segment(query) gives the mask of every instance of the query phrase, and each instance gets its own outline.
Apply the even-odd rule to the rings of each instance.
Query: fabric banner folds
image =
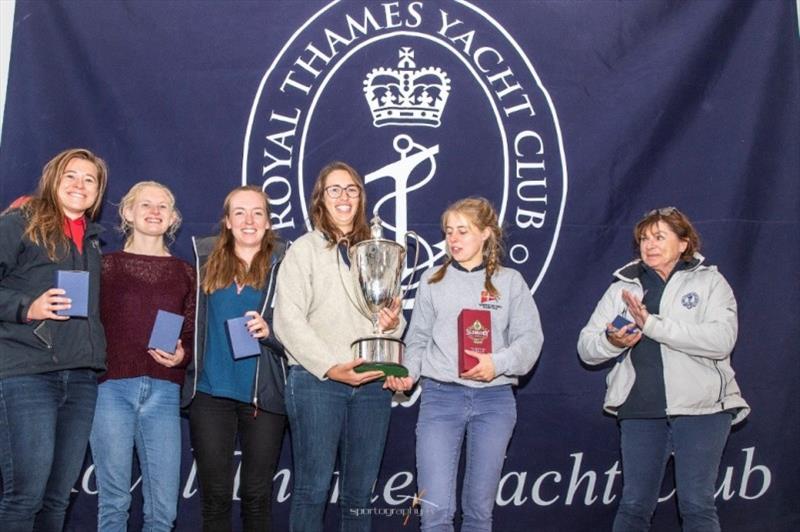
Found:
[[[479,0],[296,1],[45,2],[16,1],[0,159],[0,199],[3,205],[32,190],[43,164],[60,149],[86,146],[109,161],[110,179],[102,221],[109,229],[115,224],[115,204],[136,180],[159,179],[174,190],[185,221],[173,250],[191,260],[190,236],[212,233],[226,192],[242,182],[262,186],[272,199],[273,225],[287,239],[307,230],[309,188],[321,166],[335,158],[348,161],[365,175],[370,207],[388,222],[390,238],[417,231],[421,271],[444,256],[438,217],[449,201],[480,194],[497,204],[507,233],[507,261],[523,272],[542,313],[546,342],[539,364],[518,389],[519,418],[496,501],[496,531],[608,530],[619,498],[622,478],[616,422],[601,411],[606,369],[582,366],[574,348],[579,332],[611,278],[612,271],[632,258],[631,229],[642,213],[657,206],[677,205],[694,220],[704,240],[703,253],[730,281],[739,302],[740,331],[733,362],[743,393],[753,409],[749,419],[732,431],[723,459],[716,495],[723,527],[727,531],[799,530],[800,364],[800,51],[795,1],[594,2]],[[419,529],[411,500],[415,492],[414,437],[418,394],[395,406],[386,453],[372,501],[376,531]],[[77,485],[68,530],[94,530],[96,515],[95,481],[89,456]],[[186,434],[178,531],[199,530],[201,505]],[[291,453],[285,443],[275,490],[276,527],[286,529],[291,488]],[[675,493],[668,475],[653,530],[674,530],[678,522]],[[414,84],[404,98],[385,88],[405,76]],[[132,530],[140,527],[141,485],[136,483]],[[106,230],[106,251],[119,248],[119,236]],[[414,307],[412,289],[405,310]]]

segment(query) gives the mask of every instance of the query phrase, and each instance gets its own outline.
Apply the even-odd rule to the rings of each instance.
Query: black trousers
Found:
[[[239,494],[241,504],[241,514],[244,532],[261,532],[271,530],[271,509],[273,480],[279,457],[287,417],[258,410],[256,415],[253,405],[225,398],[221,398],[198,392],[190,406],[189,415],[193,452],[196,460],[202,504],[203,532],[228,532],[232,531],[231,514],[235,472],[234,455],[238,435],[241,458]]]

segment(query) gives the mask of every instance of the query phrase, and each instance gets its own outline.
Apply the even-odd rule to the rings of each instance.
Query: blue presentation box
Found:
[[[247,322],[251,320],[251,317],[242,317],[227,320],[226,323],[233,356],[236,360],[259,355],[261,352],[258,340],[252,337],[246,326]]]
[[[66,290],[65,296],[71,299],[71,308],[62,310],[55,311],[59,316],[82,317],[88,317],[89,279],[89,272],[76,270],[57,270],[55,274],[54,287]]]
[[[168,353],[174,354],[177,346],[184,320],[184,316],[162,310],[158,310],[148,344],[148,348],[155,349],[159,349]]]
[[[618,314],[612,322],[612,326],[616,329],[621,329],[627,325],[631,324],[633,322]],[[633,327],[627,331],[627,334],[634,334],[640,331],[637,327]]]

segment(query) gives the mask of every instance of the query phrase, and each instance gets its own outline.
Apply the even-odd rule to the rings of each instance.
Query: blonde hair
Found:
[[[502,243],[503,233],[498,221],[497,212],[489,201],[482,197],[471,197],[456,201],[445,210],[441,218],[441,229],[445,232],[447,219],[450,214],[457,213],[464,217],[481,232],[488,228],[490,232],[489,237],[483,242],[482,256],[485,267],[485,288],[492,296],[499,297],[499,293],[491,279],[494,273],[501,267],[500,262],[503,252]],[[441,281],[444,277],[448,267],[453,261],[448,249],[448,256],[443,264],[430,278],[428,282],[432,284]]]
[[[366,193],[362,178],[355,169],[346,163],[335,161],[325,166],[320,172],[313,188],[310,201],[310,216],[313,227],[323,233],[332,248],[341,237],[347,237],[351,246],[370,237],[370,229],[367,221],[366,210]],[[325,185],[328,176],[335,170],[341,170],[347,172],[351,177],[353,181],[361,190],[358,207],[354,218],[352,231],[346,235],[342,234],[331,218],[324,203]]]
[[[86,212],[88,219],[94,219],[99,212],[107,183],[107,167],[105,161],[86,149],[70,149],[61,152],[54,157],[44,166],[36,192],[30,200],[23,204],[21,209],[27,220],[24,236],[37,245],[43,247],[51,261],[58,261],[69,250],[69,241],[63,230],[65,213],[58,199],[58,189],[67,166],[73,159],[82,159],[96,165],[98,193],[93,205]]]
[[[261,242],[259,250],[253,258],[249,266],[235,254],[235,241],[232,231],[227,227],[226,222],[230,214],[232,197],[239,192],[252,191],[263,197],[267,219],[270,219],[269,199],[266,193],[259,187],[251,185],[237,187],[229,192],[224,201],[223,209],[224,213],[220,223],[220,232],[213,249],[203,270],[202,288],[207,294],[219,289],[225,288],[235,281],[243,285],[247,285],[259,290],[265,286],[267,275],[271,267],[271,256],[275,246],[276,237],[270,226],[267,228]]]
[[[164,192],[167,197],[169,206],[174,216],[174,220],[168,228],[165,234],[169,244],[173,243],[175,239],[175,235],[182,222],[182,216],[176,205],[175,197],[169,188],[162,184],[155,181],[142,181],[133,185],[121,200],[119,204],[118,211],[120,222],[118,229],[125,237],[125,247],[129,246],[133,240],[133,224],[126,219],[124,212],[127,209],[132,209],[139,193],[146,187],[154,187]]]

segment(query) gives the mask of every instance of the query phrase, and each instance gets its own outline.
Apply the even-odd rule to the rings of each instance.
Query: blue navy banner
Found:
[[[800,48],[795,1],[594,2],[491,0],[299,1],[44,2],[16,1],[7,94],[0,149],[0,198],[3,206],[33,190],[44,163],[63,148],[87,147],[109,162],[109,182],[103,213],[105,252],[120,248],[115,205],[134,182],[152,178],[175,190],[184,221],[173,251],[193,263],[190,236],[214,233],[226,192],[241,183],[261,186],[271,198],[272,224],[285,238],[294,239],[308,230],[310,189],[321,167],[332,160],[348,161],[364,175],[370,210],[388,222],[387,236],[400,242],[410,230],[421,254],[416,272],[407,267],[404,281],[411,286],[404,308],[410,314],[420,272],[443,260],[444,243],[438,220],[447,203],[472,194],[488,197],[497,208],[507,234],[505,262],[523,272],[541,312],[545,343],[539,363],[517,390],[518,420],[495,501],[496,531],[609,530],[623,485],[616,420],[602,412],[607,367],[588,368],[575,352],[578,334],[611,280],[611,272],[633,258],[632,227],[646,210],[674,204],[693,220],[703,239],[703,253],[729,280],[739,304],[739,338],[731,361],[752,415],[732,430],[722,461],[716,498],[723,529],[730,531],[800,530],[800,401],[800,244]],[[395,403],[384,459],[372,500],[375,531],[417,530],[414,448],[418,393]],[[83,531],[96,529],[96,487],[90,455],[86,457],[66,529]],[[198,484],[185,424],[181,494],[177,530],[200,529]],[[292,487],[291,456],[287,434],[273,493],[276,530],[286,530]],[[678,527],[676,495],[668,473],[652,529],[673,530]],[[141,526],[141,483],[135,482],[132,530]],[[332,504],[326,522],[332,528],[337,516]],[[238,478],[231,497],[238,502]]]

